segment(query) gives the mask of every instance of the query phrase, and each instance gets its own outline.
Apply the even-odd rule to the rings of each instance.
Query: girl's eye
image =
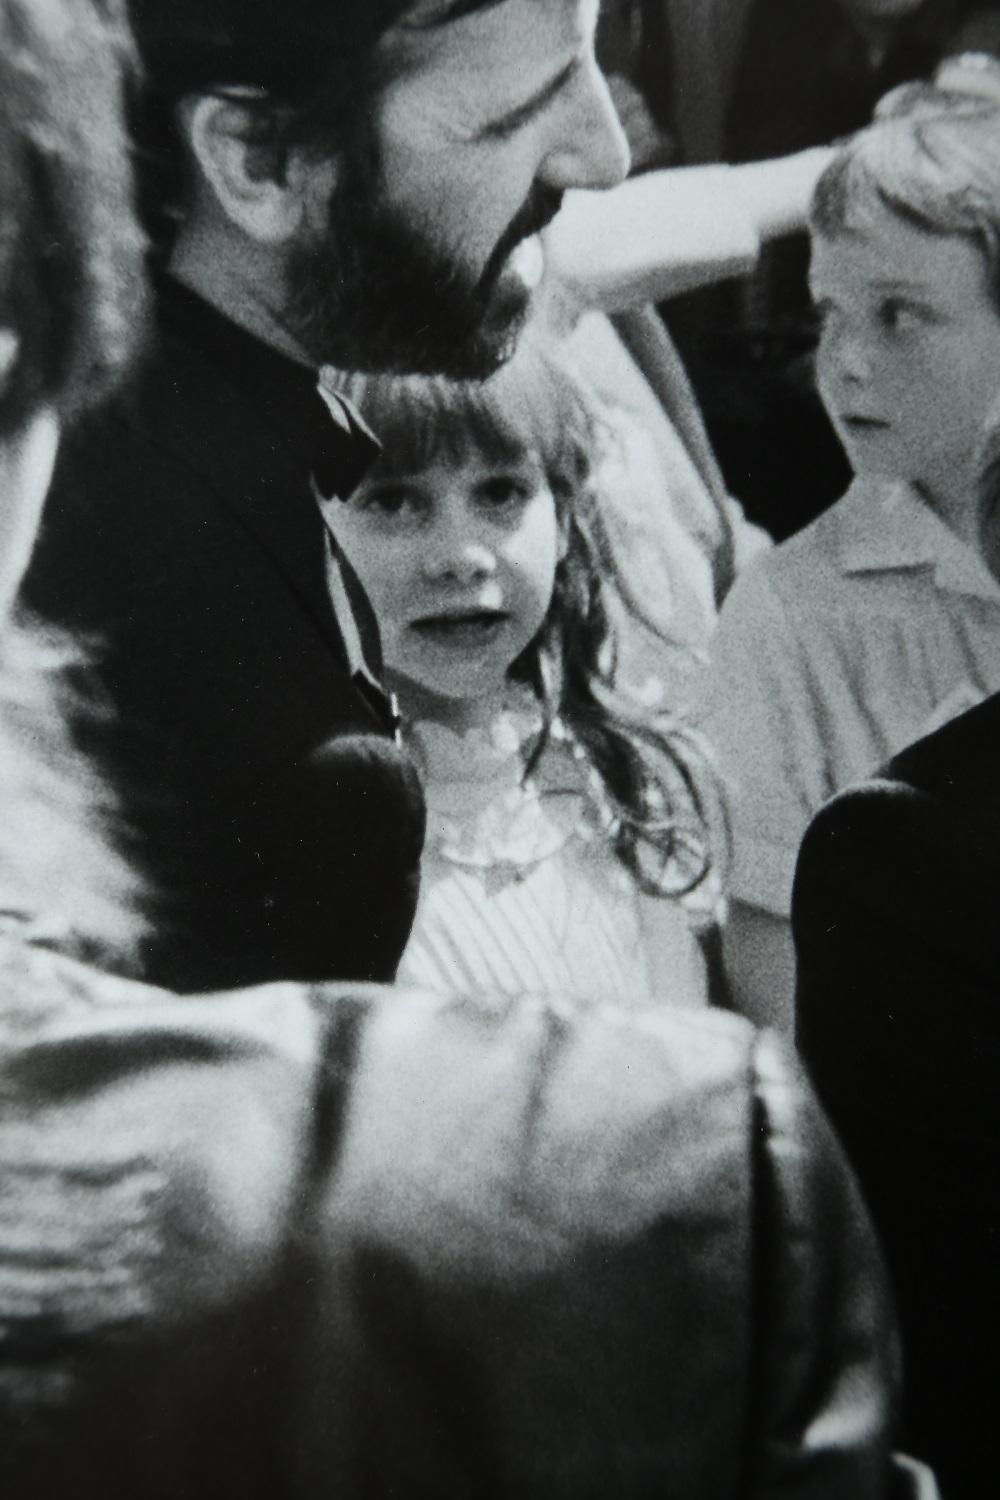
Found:
[[[500,508],[520,503],[528,499],[532,488],[522,476],[497,474],[492,476],[480,483],[478,490],[479,497],[487,506]]]
[[[401,486],[385,485],[357,492],[350,500],[351,506],[360,512],[379,519],[390,520],[416,518],[420,512],[420,497],[413,491]]]

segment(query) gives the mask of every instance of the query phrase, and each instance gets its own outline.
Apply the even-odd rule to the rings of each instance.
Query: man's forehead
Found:
[[[444,70],[449,64],[470,67],[480,63],[490,67],[498,54],[531,49],[538,40],[551,47],[578,44],[593,34],[600,0],[483,0],[477,5],[462,4],[462,0],[417,0],[386,33],[381,44],[383,52],[399,67],[439,64]]]
[[[443,24],[462,19],[469,15],[496,8],[507,0],[412,0],[412,4],[403,6],[402,24],[417,27],[433,28]]]

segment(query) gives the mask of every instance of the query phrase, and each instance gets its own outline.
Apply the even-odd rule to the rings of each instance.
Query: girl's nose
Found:
[[[868,340],[859,333],[844,330],[831,342],[831,346],[825,352],[828,365],[840,379],[856,384],[868,381],[872,374],[872,354]]]
[[[425,571],[432,580],[467,584],[489,577],[497,570],[496,550],[462,518],[442,519],[428,540],[424,560]]]

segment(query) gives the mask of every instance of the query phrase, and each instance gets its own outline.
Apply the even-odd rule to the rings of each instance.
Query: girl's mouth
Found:
[[[859,414],[847,414],[840,419],[846,427],[853,432],[861,433],[882,431],[887,429],[890,424],[883,419]]]
[[[453,613],[424,617],[413,621],[410,628],[423,638],[441,644],[457,646],[486,643],[501,631],[508,618],[505,613],[493,610],[475,610],[458,613]]]

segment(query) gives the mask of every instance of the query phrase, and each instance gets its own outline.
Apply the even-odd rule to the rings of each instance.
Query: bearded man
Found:
[[[131,13],[148,85],[139,107],[141,195],[159,266],[156,331],[144,365],[112,404],[64,445],[25,597],[45,618],[100,640],[103,680],[115,714],[97,749],[113,770],[134,831],[132,853],[156,902],[144,976],[179,990],[199,990],[281,977],[391,980],[412,919],[424,815],[417,781],[393,739],[393,713],[381,689],[377,627],[361,589],[322,521],[316,493],[347,495],[378,446],[353,413],[318,396],[320,364],[486,376],[512,352],[543,268],[539,235],[568,187],[613,185],[625,174],[628,153],[593,52],[596,1],[378,0],[332,5],[325,0],[132,0]]]

